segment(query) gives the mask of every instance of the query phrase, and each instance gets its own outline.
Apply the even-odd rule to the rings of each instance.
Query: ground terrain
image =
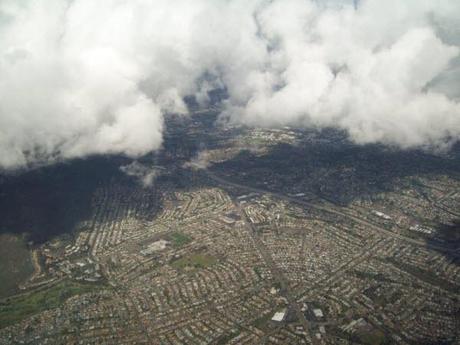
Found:
[[[239,127],[221,127],[215,123],[216,110],[195,112],[190,118],[169,117],[164,149],[137,162],[156,175],[148,186],[139,178],[124,175],[118,168],[130,163],[124,158],[95,158],[52,168],[40,168],[40,175],[7,176],[3,178],[4,192],[0,202],[15,214],[17,207],[28,207],[25,217],[5,216],[0,225],[1,230],[29,237],[29,252],[20,255],[26,261],[36,259],[35,272],[14,282],[16,294],[0,301],[0,344],[373,344],[459,344],[460,296],[460,259],[458,225],[460,217],[460,161],[457,147],[446,153],[404,151],[376,145],[360,146],[350,143],[344,134],[334,130],[254,129]],[[37,206],[38,195],[44,195],[45,208],[53,207],[51,221],[44,208]],[[18,180],[24,188],[16,193]],[[278,312],[281,320],[271,320]],[[76,163],[78,174],[71,167]]]

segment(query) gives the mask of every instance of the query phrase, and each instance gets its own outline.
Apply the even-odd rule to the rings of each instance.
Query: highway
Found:
[[[273,260],[265,245],[261,240],[251,222],[247,217],[238,202],[234,203],[247,229],[253,240],[256,247],[259,251],[264,261],[270,270],[273,278],[281,287],[281,291],[280,294],[286,298],[290,306],[295,312],[297,318],[309,336],[309,340],[314,344],[317,343],[315,338],[311,336],[310,326],[296,300],[295,296],[290,289],[288,280],[277,266]]]
[[[460,253],[458,251],[438,245],[430,244],[423,241],[407,237],[393,232],[387,229],[381,227],[368,221],[342,211],[336,205],[322,205],[316,204],[280,193],[249,186],[239,184],[228,180],[218,176],[214,173],[208,170],[206,170],[208,177],[221,184],[230,186],[258,193],[270,195],[280,199],[286,200],[306,207],[316,209],[325,212],[345,217],[357,223],[365,226],[369,229],[380,234],[384,233],[393,238],[415,245],[447,253],[456,257],[460,257]]]
[[[299,321],[307,333],[309,340],[314,344],[318,344],[318,341],[312,332],[316,324],[308,321],[301,310],[299,301],[303,301],[308,298],[311,292],[322,287],[333,279],[342,275],[348,268],[366,260],[377,250],[387,245],[389,238],[397,239],[413,245],[431,249],[446,253],[458,257],[460,253],[449,248],[431,244],[395,233],[387,229],[381,227],[366,220],[344,212],[337,206],[329,204],[316,204],[280,193],[240,184],[223,178],[206,169],[207,176],[220,184],[262,194],[270,195],[277,198],[298,204],[304,207],[315,209],[328,213],[345,217],[357,223],[365,226],[369,229],[380,234],[388,234],[387,238],[378,240],[367,248],[363,248],[363,252],[344,263],[321,280],[317,282],[306,291],[295,296],[290,289],[288,281],[281,270],[275,264],[268,250],[257,234],[256,230],[237,201],[235,203],[238,210],[253,239],[255,244],[269,268],[275,281],[279,283],[282,288],[282,294],[287,300],[289,304],[294,310]],[[403,339],[406,338],[399,332],[397,332],[398,336]]]

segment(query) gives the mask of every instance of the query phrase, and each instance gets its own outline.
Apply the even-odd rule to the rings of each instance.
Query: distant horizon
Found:
[[[98,154],[122,154],[134,158],[159,149],[163,141],[165,117],[172,113],[190,116],[184,98],[192,96],[203,110],[210,104],[213,90],[226,90],[226,98],[220,102],[219,122],[257,127],[336,128],[344,130],[356,144],[379,143],[406,148],[422,148],[441,151],[449,149],[460,137],[460,5],[449,0],[431,1],[328,0],[248,1],[175,0],[147,3],[142,0],[126,1],[105,0],[96,4],[88,0],[64,1],[26,1],[4,0],[0,6],[0,166],[4,170]]]

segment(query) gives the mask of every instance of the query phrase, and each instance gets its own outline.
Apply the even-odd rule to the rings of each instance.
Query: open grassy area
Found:
[[[17,292],[17,286],[28,278],[33,273],[33,265],[32,265],[30,252],[27,247],[24,239],[21,235],[5,234],[0,234],[0,298],[9,296]]]
[[[216,344],[219,345],[224,345],[226,344],[241,333],[241,329],[239,327],[238,329],[234,329],[229,333],[227,333],[223,335],[218,338]]]
[[[181,247],[186,244],[190,243],[192,239],[190,237],[183,233],[179,232],[174,232],[169,235],[169,239],[174,247]]]
[[[45,310],[55,308],[59,306],[72,296],[92,291],[96,289],[100,289],[100,285],[79,283],[66,280],[46,289],[37,291],[22,295],[11,297],[0,302],[0,328],[2,328],[15,323],[27,317]]]
[[[272,312],[267,313],[254,321],[252,325],[257,328],[262,330],[266,328],[267,326],[267,324],[272,317],[274,313],[274,311],[270,311]]]
[[[181,258],[172,262],[172,266],[177,269],[184,269],[185,267],[198,268],[204,268],[212,265],[217,262],[217,258],[213,257],[213,256],[201,253],[195,253]]]
[[[371,332],[360,332],[358,335],[359,340],[364,344],[369,345],[379,345],[384,344],[385,340],[385,337],[383,333],[377,330],[375,330]]]

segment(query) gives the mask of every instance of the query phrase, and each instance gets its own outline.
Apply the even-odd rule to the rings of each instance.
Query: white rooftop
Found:
[[[271,320],[274,321],[279,322],[283,321],[284,317],[285,317],[286,311],[282,311],[280,312],[276,312],[272,318]]]
[[[315,316],[316,317],[320,318],[324,316],[324,315],[321,309],[313,309],[313,312]]]

